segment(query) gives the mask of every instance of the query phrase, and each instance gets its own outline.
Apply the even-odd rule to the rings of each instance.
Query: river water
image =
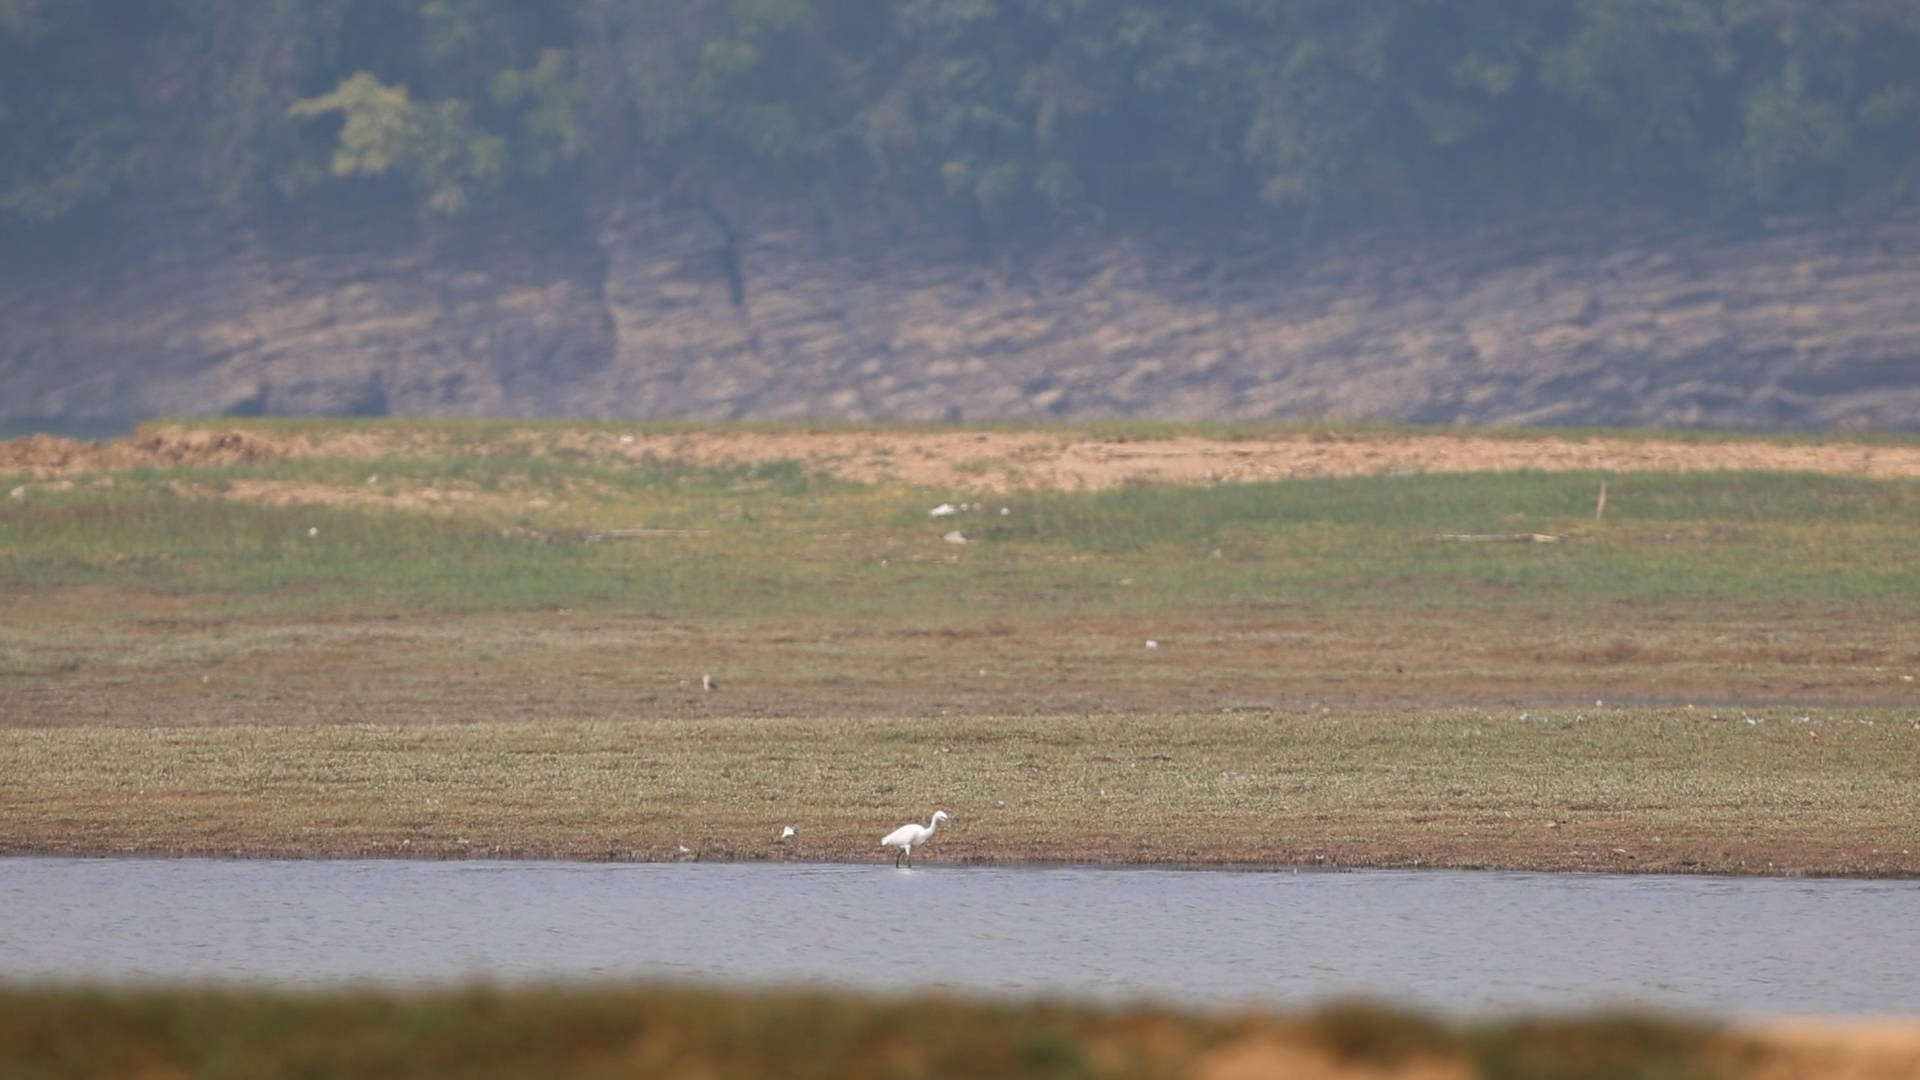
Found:
[[[75,859],[0,857],[0,980],[417,985],[469,981],[665,979],[724,985],[825,985],[874,991],[935,990],[994,997],[1058,996],[1100,1002],[1156,1001],[1186,1006],[1304,1006],[1355,995],[1452,1015],[1643,1006],[1731,1018],[1794,1013],[1853,1014],[1920,1011],[1920,882],[1418,871],[1246,872],[1071,868],[894,868],[889,865]]]

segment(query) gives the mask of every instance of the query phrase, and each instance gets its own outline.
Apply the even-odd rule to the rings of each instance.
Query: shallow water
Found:
[[[0,860],[0,979],[19,980],[235,981],[306,985],[644,978],[755,986],[821,984],[870,990],[937,989],[980,995],[1295,1007],[1355,994],[1453,1015],[1643,1004],[1727,1017],[1799,1013],[1857,1014],[1920,1010],[1920,935],[1913,928],[1920,882],[1413,871],[1259,872],[797,864],[580,864],[533,862],[277,861],[4,858]]]

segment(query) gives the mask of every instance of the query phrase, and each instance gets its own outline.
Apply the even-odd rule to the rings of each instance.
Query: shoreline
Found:
[[[773,861],[881,863],[878,839],[894,826],[943,808],[953,816],[928,855],[938,865],[1264,869],[1417,869],[1907,879],[1919,877],[1907,770],[1919,731],[1905,709],[1852,709],[1765,716],[1624,708],[1593,715],[1457,708],[1026,716],[521,718],[401,723],[0,728],[0,774],[11,778],[0,852],[82,857],[537,859],[592,862]]]
[[[1920,881],[1920,872],[1902,870],[1880,872],[1802,868],[1782,870],[1681,869],[1666,867],[1624,868],[1597,864],[1587,867],[1543,863],[1496,866],[1390,862],[1340,863],[1262,863],[1225,858],[1217,862],[1195,859],[1180,861],[1124,860],[1082,861],[975,855],[959,861],[917,857],[914,869],[1051,871],[1055,870],[1140,871],[1237,874],[1330,875],[1357,873],[1417,873],[1696,878],[1791,880]],[[0,847],[0,859],[126,860],[131,861],[385,862],[656,866],[692,864],[731,866],[868,867],[893,870],[889,858],[790,858],[779,855],[741,856],[588,857],[573,853],[482,854],[399,852],[383,850],[294,853],[282,849],[234,850],[187,849],[77,850]]]

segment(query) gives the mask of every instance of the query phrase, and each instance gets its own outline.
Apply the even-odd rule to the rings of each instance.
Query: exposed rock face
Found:
[[[1862,227],[1789,221],[1747,237],[1608,216],[1547,218],[1444,235],[1374,235],[1307,252],[1262,235],[1082,232],[987,249],[938,224],[898,225],[881,212],[829,225],[784,206],[733,213],[643,199],[592,212],[570,227],[486,221],[430,237],[401,219],[276,231],[227,226],[190,211],[143,219],[139,230],[35,232],[9,241],[0,259],[0,420],[234,413],[912,419],[1088,417],[1257,418],[1318,415],[1432,422],[1920,429],[1920,212]]]

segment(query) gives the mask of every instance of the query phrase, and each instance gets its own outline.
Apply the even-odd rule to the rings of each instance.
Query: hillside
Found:
[[[977,244],[960,224],[878,210],[825,222],[798,206],[741,198],[728,208],[637,196],[558,217],[524,214],[424,225],[413,215],[342,209],[277,226],[238,223],[209,207],[145,208],[88,222],[13,228],[0,263],[0,422],[115,420],[157,415],[303,414],[964,420],[1107,417],[1210,418],[1354,417],[1431,423],[1704,426],[1761,429],[1920,429],[1920,212],[1858,225],[1791,218],[1739,233],[1647,214],[1541,213],[1479,227],[1380,229],[1311,244],[1260,231],[1057,227],[1023,241]]]
[[[326,4],[190,0],[145,5],[0,1],[0,425],[115,422],[158,414],[344,414],[931,420],[1328,417],[1447,423],[1912,430],[1920,426],[1920,8],[1890,0],[1558,0],[1513,4],[995,0],[704,0],[638,5],[617,0],[330,0]]]

